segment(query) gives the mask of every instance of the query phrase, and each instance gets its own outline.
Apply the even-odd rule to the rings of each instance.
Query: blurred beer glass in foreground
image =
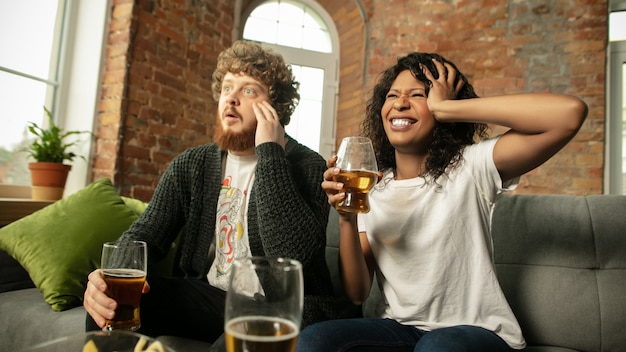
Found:
[[[118,329],[134,331],[141,327],[140,316],[140,303],[143,287],[146,280],[147,270],[147,250],[146,243],[142,241],[124,241],[120,242],[108,242],[103,245],[101,264],[102,275],[107,285],[107,294],[117,302],[114,319],[108,320],[102,330],[113,330]]]
[[[368,199],[368,194],[377,181],[377,174],[378,170],[375,155],[371,141],[365,137],[345,137],[342,141],[337,154],[338,158],[335,166],[341,169],[340,173],[334,177],[334,181],[345,184],[341,192],[345,192],[346,196],[344,200],[337,203],[335,207],[338,212],[367,213],[370,209]]]
[[[303,302],[303,285],[302,266],[299,261],[286,258],[251,257],[239,260],[235,260],[229,286],[226,297],[225,320],[225,328],[226,348],[227,352],[294,352],[301,325]]]

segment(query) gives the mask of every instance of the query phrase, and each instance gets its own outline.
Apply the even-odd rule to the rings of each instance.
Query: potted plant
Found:
[[[76,145],[77,141],[67,142],[66,137],[73,135],[87,133],[92,134],[88,131],[69,131],[65,132],[56,125],[53,120],[50,112],[44,105],[44,109],[49,121],[49,127],[45,128],[38,126],[35,122],[30,122],[28,128],[29,132],[35,136],[35,140],[24,149],[35,161],[28,164],[31,172],[32,192],[32,199],[39,200],[57,200],[62,198],[68,174],[72,166],[68,164],[64,164],[64,161],[73,161],[75,157],[85,158],[67,150],[70,147]]]

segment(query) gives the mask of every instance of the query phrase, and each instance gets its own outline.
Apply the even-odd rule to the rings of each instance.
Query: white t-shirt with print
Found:
[[[244,156],[239,156],[229,153],[226,159],[224,177],[217,205],[215,239],[215,257],[207,276],[208,282],[213,286],[227,291],[228,285],[228,280],[232,265],[234,259],[247,257],[251,256],[247,228],[247,220],[249,197],[252,188],[257,160],[256,155]]]
[[[491,210],[497,196],[507,188],[512,189],[517,186],[518,178],[503,186],[492,157],[496,138],[467,147],[464,152],[462,165],[450,173],[449,177],[441,177],[438,181],[442,188],[426,184],[421,177],[405,180],[393,180],[393,172],[388,172],[370,193],[370,213],[359,215],[360,230],[366,232],[378,265],[377,278],[387,303],[378,307],[377,316],[393,318],[403,324],[427,330],[464,324],[483,327],[496,333],[514,349],[526,346],[519,325],[504,296],[497,279],[493,262],[493,248],[490,230]]]

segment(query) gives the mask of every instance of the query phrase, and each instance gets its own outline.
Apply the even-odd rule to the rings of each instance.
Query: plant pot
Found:
[[[36,162],[28,164],[31,174],[31,179],[32,189],[31,198],[34,200],[58,200],[62,198],[68,174],[72,166],[60,163],[44,162]]]

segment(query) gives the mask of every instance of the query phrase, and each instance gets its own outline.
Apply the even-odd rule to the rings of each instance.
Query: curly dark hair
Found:
[[[396,64],[384,71],[373,89],[373,93],[367,103],[365,119],[361,123],[361,133],[371,139],[375,150],[379,169],[383,171],[396,169],[395,150],[386,135],[382,121],[381,110],[389,90],[397,76],[405,70],[409,70],[416,79],[424,83],[426,87],[426,95],[428,95],[431,82],[424,74],[419,66],[423,65],[428,68],[436,80],[440,76],[432,59],[450,64],[456,69],[454,64],[437,54],[415,52],[399,58]],[[435,122],[431,145],[428,150],[429,156],[426,161],[424,177],[434,181],[459,164],[463,148],[487,136],[487,125],[482,123],[445,123]],[[457,80],[463,80],[464,85],[455,99],[469,99],[478,97],[469,81],[457,68]]]
[[[289,124],[291,116],[299,102],[300,96],[298,91],[299,83],[295,79],[290,66],[286,64],[282,56],[269,49],[264,49],[259,43],[243,40],[238,40],[229,48],[220,53],[217,62],[217,66],[212,76],[212,90],[214,101],[219,101],[224,76],[228,72],[245,74],[259,81],[268,87],[270,102],[280,118],[280,122],[284,126]]]

